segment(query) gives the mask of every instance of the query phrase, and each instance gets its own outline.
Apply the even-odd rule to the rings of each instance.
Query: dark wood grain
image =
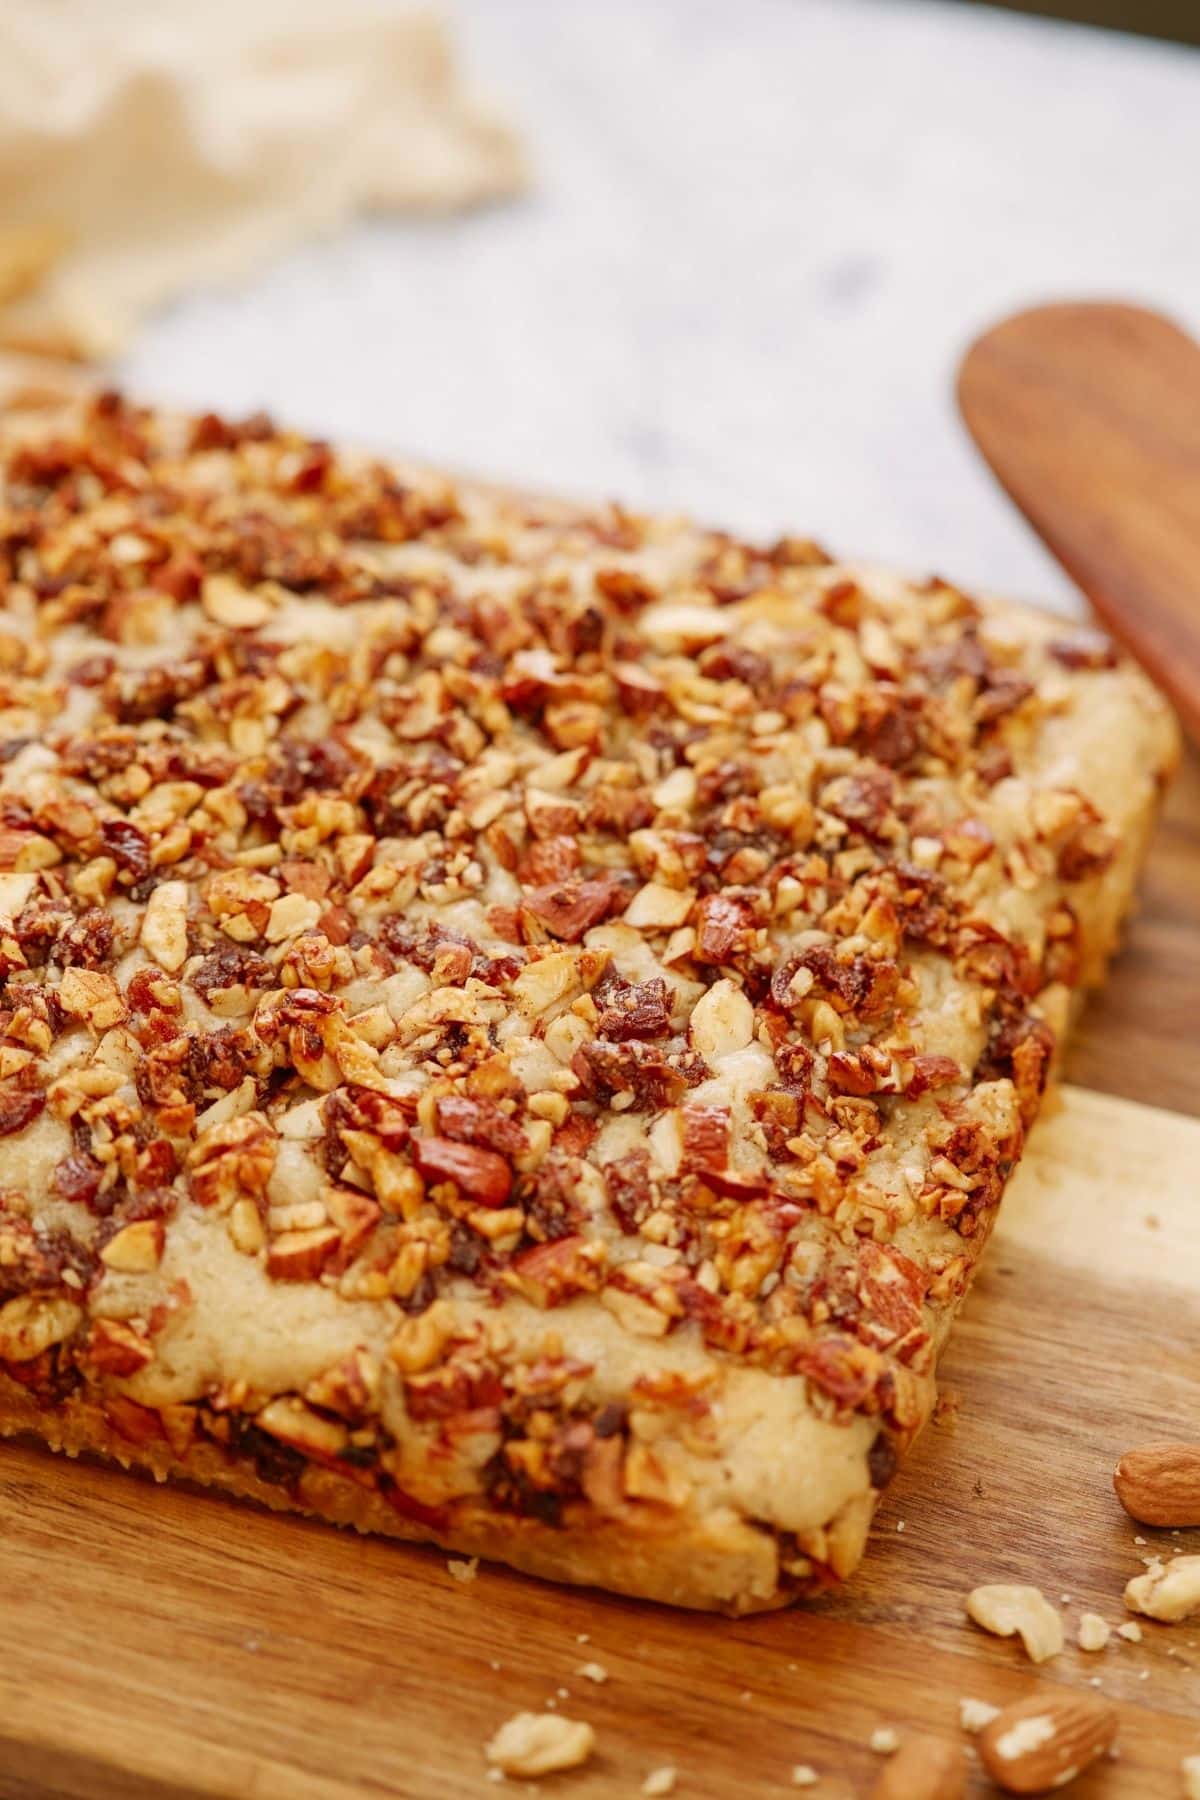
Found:
[[[1172,696],[1193,739],[1200,743],[1200,345],[1161,315],[1122,304],[1074,303],[1042,307],[1006,320],[983,336],[967,353],[959,373],[959,401],[967,427],[1005,488],[1104,619]]]

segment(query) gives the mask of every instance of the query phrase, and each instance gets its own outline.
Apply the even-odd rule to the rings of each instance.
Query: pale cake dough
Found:
[[[0,958],[0,1426],[351,1523],[683,1605],[744,1611],[779,1604],[853,1570],[880,1491],[933,1408],[935,1364],[1035,1112],[1074,988],[1098,979],[1116,939],[1177,738],[1165,704],[1105,640],[1035,613],[832,563],[806,541],[757,549],[682,522],[528,501],[335,454],[266,423],[163,419],[111,398],[7,416],[0,495]]]

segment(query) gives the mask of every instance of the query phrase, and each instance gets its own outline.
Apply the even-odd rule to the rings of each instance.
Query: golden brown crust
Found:
[[[10,420],[0,439],[0,971],[0,1424],[358,1525],[500,1556],[518,1566],[692,1605],[760,1607],[851,1571],[882,1485],[931,1412],[935,1364],[1037,1107],[1072,990],[1097,978],[1115,939],[1175,740],[1166,708],[1105,641],[1031,613],[840,566],[799,540],[760,549],[679,522],[531,502],[346,457],[259,421],[162,419],[110,397]]]

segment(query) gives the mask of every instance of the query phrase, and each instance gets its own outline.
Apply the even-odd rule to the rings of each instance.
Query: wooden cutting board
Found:
[[[1179,1795],[1179,1758],[1200,1749],[1200,1627],[1145,1625],[1145,1640],[1088,1656],[1072,1647],[1037,1673],[1013,1642],[988,1638],[964,1620],[963,1595],[983,1580],[1028,1580],[1065,1605],[1070,1637],[1084,1607],[1122,1621],[1121,1589],[1152,1549],[1200,1551],[1200,1533],[1137,1533],[1111,1495],[1113,1460],[1139,1439],[1200,1434],[1200,1118],[1200,1048],[1200,762],[1190,760],[1172,794],[1144,886],[1144,906],[1108,989],[1088,1011],[1067,1067],[1072,1086],[1041,1124],[942,1372],[947,1405],[881,1508],[867,1564],[846,1590],[808,1608],[732,1622],[538,1584],[487,1566],[468,1585],[451,1578],[446,1555],[356,1537],[12,1445],[0,1445],[0,1798],[222,1796],[232,1800],[350,1800],[351,1795],[453,1800],[489,1793],[482,1744],[510,1713],[552,1705],[595,1724],[599,1746],[592,1764],[544,1785],[575,1800],[637,1794],[650,1769],[675,1765],[679,1800],[785,1795],[797,1762],[820,1770],[819,1799],[867,1794],[880,1763],[867,1744],[877,1726],[955,1736],[960,1696],[1006,1702],[1036,1682],[1097,1683],[1121,1706],[1120,1758],[1079,1780],[1073,1797]],[[602,1686],[575,1673],[586,1660],[608,1670]]]
[[[866,1564],[845,1591],[806,1608],[733,1622],[544,1585],[486,1566],[466,1585],[450,1576],[446,1555],[353,1536],[12,1444],[0,1444],[0,1800],[350,1800],[361,1795],[453,1800],[490,1793],[482,1744],[510,1713],[552,1705],[596,1726],[598,1751],[590,1765],[540,1785],[574,1800],[638,1794],[649,1770],[674,1765],[678,1800],[742,1800],[793,1793],[792,1766],[808,1762],[821,1773],[816,1800],[866,1796],[881,1764],[867,1742],[878,1726],[957,1738],[961,1696],[1004,1702],[1039,1682],[1098,1683],[1122,1708],[1120,1755],[1071,1786],[1077,1800],[1180,1795],[1179,1758],[1200,1749],[1200,1627],[1145,1625],[1145,1641],[1087,1656],[1072,1647],[1038,1673],[1015,1644],[988,1638],[965,1621],[962,1596],[982,1580],[1028,1580],[1064,1604],[1070,1635],[1084,1608],[1122,1621],[1121,1589],[1152,1549],[1200,1551],[1200,1533],[1136,1533],[1111,1494],[1109,1471],[1121,1449],[1152,1436],[1200,1437],[1200,761],[1191,757],[1174,788],[1143,886],[1144,905],[1106,992],[1091,1004],[1069,1054],[1062,1102],[1039,1125],[976,1288],[942,1368],[945,1411],[889,1492]],[[575,1673],[585,1660],[608,1670],[602,1686]],[[29,378],[0,364],[0,395]],[[45,372],[47,393],[65,386],[56,367]],[[976,1774],[971,1792],[995,1792]]]

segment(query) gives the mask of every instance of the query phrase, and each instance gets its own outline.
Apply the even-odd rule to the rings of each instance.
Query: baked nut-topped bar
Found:
[[[266,422],[161,417],[111,396],[41,410],[12,408],[0,431],[0,584],[0,1427],[350,1524],[683,1605],[745,1611],[777,1604],[850,1574],[881,1491],[932,1410],[937,1360],[1036,1112],[1073,991],[1099,978],[1125,912],[1176,736],[1163,702],[1107,642],[1060,620],[837,564],[803,539],[756,547],[684,522],[519,498],[336,452]]]

